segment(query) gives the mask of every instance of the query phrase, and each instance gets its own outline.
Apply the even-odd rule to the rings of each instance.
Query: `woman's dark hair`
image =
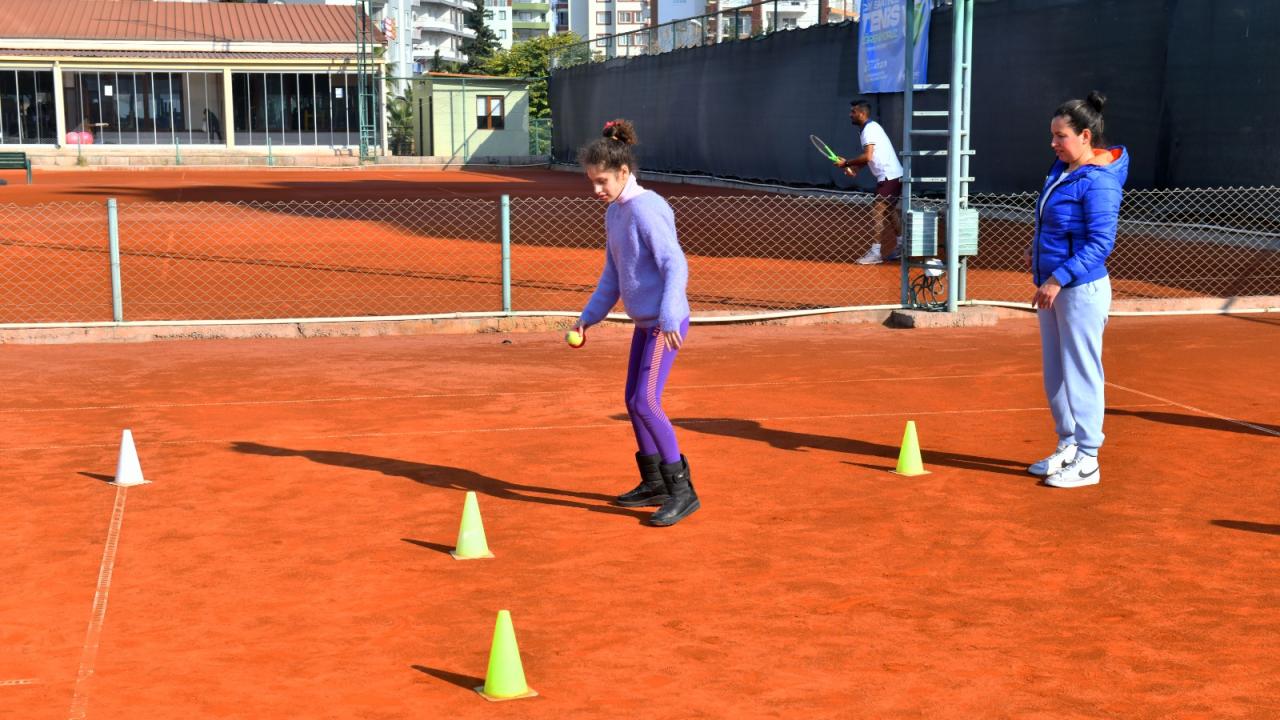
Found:
[[[602,136],[582,147],[578,154],[578,163],[584,167],[591,165],[610,171],[616,171],[625,165],[634,173],[637,168],[632,146],[636,144],[637,140],[635,129],[629,121],[622,119],[614,119],[604,125]]]
[[[1072,99],[1060,105],[1054,113],[1053,118],[1064,117],[1077,134],[1081,134],[1086,129],[1090,131],[1092,136],[1091,143],[1092,147],[1105,147],[1104,134],[1103,110],[1107,98],[1101,93],[1095,90],[1091,92],[1086,99]]]

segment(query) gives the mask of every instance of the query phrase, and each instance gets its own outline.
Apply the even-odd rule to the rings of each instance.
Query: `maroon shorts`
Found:
[[[902,183],[900,178],[877,182],[876,189],[876,195],[886,199],[889,203],[891,207],[896,207],[900,198],[902,191]]]

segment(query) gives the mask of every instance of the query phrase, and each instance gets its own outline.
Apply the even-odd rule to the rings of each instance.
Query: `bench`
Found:
[[[32,184],[32,177],[31,162],[25,152],[14,152],[0,152],[0,169],[25,169],[28,184]]]

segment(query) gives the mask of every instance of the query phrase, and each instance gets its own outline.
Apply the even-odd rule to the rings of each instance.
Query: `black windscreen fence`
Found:
[[[982,0],[976,4],[972,101],[974,192],[1013,192],[1037,189],[1053,157],[1049,147],[1049,117],[1060,102],[1098,89],[1109,97],[1105,115],[1107,141],[1128,146],[1131,156],[1130,188],[1253,186],[1280,183],[1280,50],[1280,3],[1273,0]],[[580,65],[553,72],[548,86],[554,122],[553,155],[557,162],[574,162],[578,146],[598,136],[605,121],[622,116],[634,122],[641,142],[636,151],[641,169],[802,186],[869,189],[874,182],[866,171],[851,180],[832,167],[809,143],[813,133],[846,157],[860,152],[857,130],[848,121],[849,101],[858,96],[856,23],[815,27],[655,55]],[[929,82],[949,82],[953,13],[946,7],[934,11],[930,34]],[[902,94],[869,95],[874,114],[898,146],[902,130]],[[947,109],[946,93],[917,92],[916,109]],[[942,175],[941,161],[917,161],[917,174]],[[945,128],[945,118],[916,118],[917,128]],[[917,138],[916,149],[944,148],[940,138]]]

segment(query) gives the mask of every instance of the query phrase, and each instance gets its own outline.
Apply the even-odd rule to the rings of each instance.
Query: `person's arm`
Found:
[[[1063,287],[1075,278],[1085,275],[1102,266],[1113,249],[1118,225],[1118,215],[1122,197],[1122,189],[1117,179],[1109,173],[1095,171],[1088,180],[1090,186],[1085,188],[1082,198],[1085,233],[1083,238],[1073,238],[1076,252],[1051,273]]]
[[[583,330],[602,321],[617,302],[620,296],[619,283],[615,266],[612,259],[612,255],[606,246],[605,259],[605,264],[596,288],[581,314],[577,324],[578,329]]]
[[[637,214],[638,228],[641,236],[648,245],[663,280],[663,294],[659,311],[659,326],[667,337],[668,345],[674,349],[678,348],[682,339],[679,335],[680,326],[684,319],[687,303],[686,294],[688,275],[687,261],[679,244],[673,214],[669,206],[664,203],[643,214]]]
[[[869,144],[864,146],[864,150],[862,154],[854,158],[848,159],[843,159],[839,165],[840,167],[857,169],[871,162],[874,156],[875,144]]]

